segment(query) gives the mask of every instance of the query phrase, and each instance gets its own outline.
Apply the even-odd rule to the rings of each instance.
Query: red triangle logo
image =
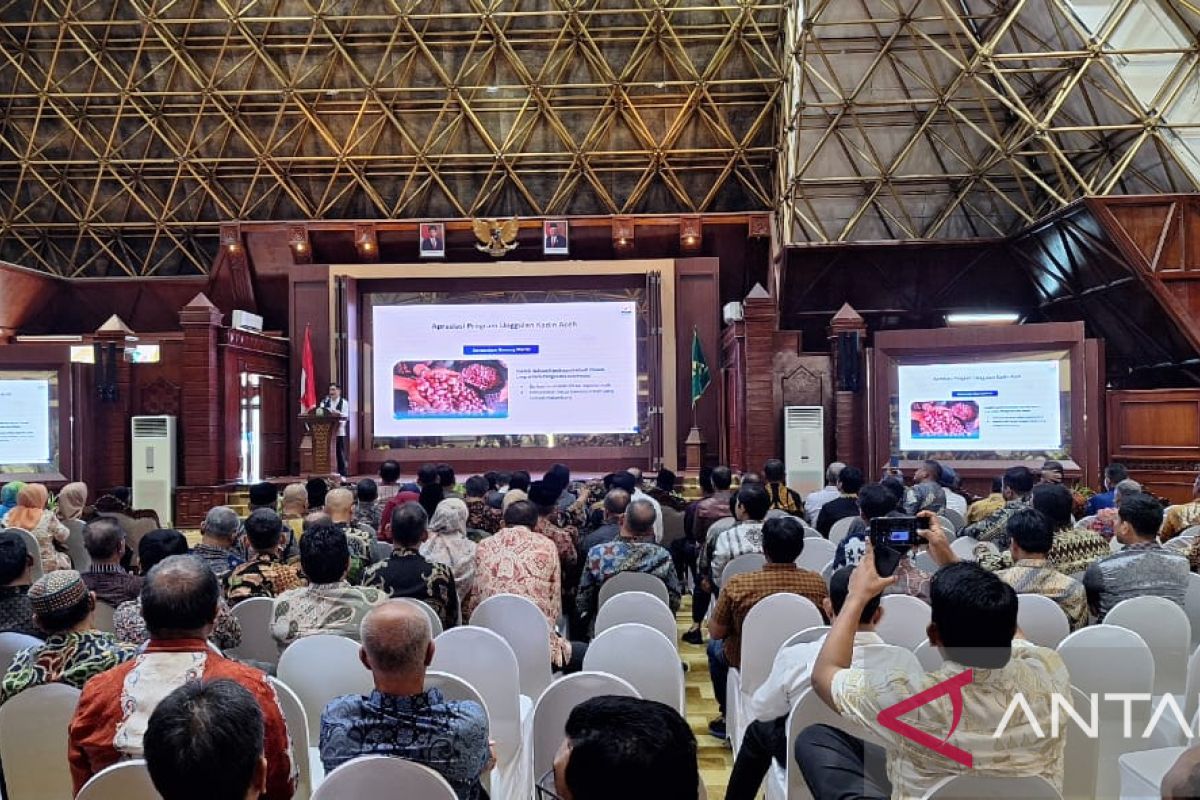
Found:
[[[877,716],[877,722],[882,726],[912,741],[968,768],[973,767],[973,758],[971,754],[948,743],[949,738],[957,728],[963,713],[962,687],[972,682],[973,670],[965,670],[909,698],[880,711]],[[952,725],[945,738],[941,740],[900,720],[899,717],[944,695],[950,695],[953,712]]]

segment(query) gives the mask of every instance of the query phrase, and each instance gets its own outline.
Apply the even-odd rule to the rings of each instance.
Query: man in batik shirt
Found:
[[[259,508],[249,516],[245,523],[246,536],[252,551],[251,559],[235,568],[224,579],[226,599],[231,606],[242,600],[254,597],[274,597],[286,591],[304,585],[298,565],[282,563],[280,556],[284,527],[281,517],[273,511]]]

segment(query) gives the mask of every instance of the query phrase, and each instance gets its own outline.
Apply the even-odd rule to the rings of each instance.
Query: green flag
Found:
[[[711,383],[711,375],[705,357],[698,332],[694,327],[691,354],[691,399],[693,408]]]

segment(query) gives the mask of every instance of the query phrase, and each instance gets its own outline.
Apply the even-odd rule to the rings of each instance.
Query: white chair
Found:
[[[940,668],[943,664],[944,660],[938,648],[932,645],[927,638],[913,649],[913,653],[923,669],[927,672],[931,672]]]
[[[937,516],[940,525],[942,529],[946,534],[948,539],[954,539],[957,532],[960,528],[955,525],[954,521],[943,512]]]
[[[85,547],[83,537],[84,523],[78,519],[64,521],[64,526],[68,528],[69,536],[66,544],[68,553],[74,569],[82,573],[91,566],[92,560]]]
[[[18,533],[23,540],[26,548],[27,554],[32,557],[31,578],[31,583],[42,577],[44,573],[43,567],[40,555],[40,546],[35,536],[30,532],[20,528],[9,528],[5,531]]]
[[[293,757],[298,775],[294,800],[308,800],[317,786],[323,781],[324,770],[320,757],[319,747],[314,744],[314,740],[319,741],[319,730],[310,731],[304,707],[299,697],[287,684],[272,675],[269,680],[276,693],[292,745]]]
[[[913,564],[920,570],[931,575],[939,569],[939,566],[930,553],[923,549],[912,556]]]
[[[810,526],[806,523],[802,523],[804,527],[804,539],[824,539],[826,538],[816,529]],[[832,539],[832,533],[830,538]]]
[[[427,668],[423,687],[426,692],[436,687],[446,700],[459,702],[464,701],[474,702],[487,712],[487,704],[479,691],[461,677],[450,673]]]
[[[882,616],[876,628],[876,633],[886,642],[912,651],[927,637],[927,630],[931,617],[931,610],[929,605],[918,598],[902,594],[888,594],[881,598]]]
[[[685,715],[684,676],[676,646],[658,631],[639,623],[628,623],[610,628],[594,638],[584,656],[583,669],[590,671],[608,673],[624,679],[634,687],[642,698],[661,702],[677,710],[681,715]]]
[[[404,602],[417,605],[426,615],[429,621],[431,629],[431,638],[435,638],[443,632],[443,625],[441,619],[433,608],[426,602],[413,598],[395,598]]]
[[[523,756],[523,723],[532,709],[533,699],[521,697],[518,661],[511,647],[499,634],[485,628],[470,625],[453,628],[437,637],[431,669],[455,675],[465,680],[479,692],[488,710],[490,735],[496,742],[497,765],[492,776],[491,795],[497,797],[515,797],[521,792],[527,790],[531,780]]]
[[[786,738],[789,743],[786,774],[773,761],[766,782],[768,800],[811,800],[811,795],[795,758],[792,754],[792,747],[800,733],[807,727],[817,724],[825,724],[878,744],[878,739],[868,735],[866,729],[834,711],[810,688],[804,690],[793,706],[786,722]]]
[[[854,524],[860,518],[856,517],[845,517],[838,520],[831,526],[828,538],[828,541],[836,545],[846,538]]]
[[[232,613],[241,625],[242,636],[240,644],[228,652],[230,656],[240,659],[246,659],[275,664],[279,659],[279,647],[271,633],[271,627],[275,603],[274,599],[266,597],[256,597],[243,600],[233,606]]]
[[[68,726],[74,714],[80,691],[65,684],[54,683],[27,689],[0,706],[0,761],[3,765],[8,798],[12,800],[46,800],[70,799],[73,795],[71,775],[67,768]]]
[[[666,585],[663,581],[651,574],[639,572],[625,571],[617,574],[606,580],[600,588],[598,600],[598,607],[603,607],[606,601],[620,593],[628,591],[639,591],[648,593],[660,599],[664,605],[669,606],[669,597]]]
[[[1126,753],[1119,757],[1120,787],[1120,797],[1124,800],[1156,800],[1161,797],[1160,788],[1166,774],[1187,748],[1182,746],[1174,746]]]
[[[662,633],[674,644],[678,638],[678,626],[676,618],[669,608],[647,593],[641,592],[623,592],[613,598],[600,609],[595,622],[595,632],[596,636],[608,629],[624,623],[637,623],[650,626]]]
[[[357,758],[343,764],[331,772],[313,795],[313,800],[347,800],[351,798],[371,798],[394,797],[400,787],[406,800],[457,800],[457,796],[450,784],[438,773],[426,766],[402,759],[371,755]]]
[[[1193,720],[1200,709],[1200,647],[1196,647],[1188,659],[1186,680],[1184,694],[1184,712],[1186,720]]]
[[[980,800],[980,798],[1021,798],[1021,800],[1061,800],[1061,795],[1053,785],[1040,776],[1008,777],[992,777],[964,774],[949,777],[941,780],[923,796],[923,800]]]
[[[1070,633],[1070,625],[1066,614],[1058,603],[1046,596],[1037,594],[1024,593],[1018,595],[1018,626],[1027,639],[1037,645],[1053,649]]]
[[[531,698],[538,698],[551,681],[549,626],[540,609],[528,598],[507,594],[500,594],[487,599],[480,604],[471,615],[470,625],[492,630],[507,642],[516,656],[519,668],[520,693]]]
[[[945,508],[939,516],[951,523],[955,532],[960,531],[966,526],[966,518],[958,511],[951,508]]]
[[[1190,648],[1195,649],[1200,643],[1200,574],[1190,571],[1188,579],[1188,586],[1186,591],[1184,609],[1191,625],[1191,637]]]
[[[319,634],[297,639],[280,656],[277,672],[278,677],[292,689],[302,702],[310,731],[319,731],[321,715],[326,705],[337,697],[345,695],[369,695],[374,687],[372,675],[362,664],[359,658],[359,644],[350,639],[332,635]]]
[[[830,541],[822,539],[805,539],[803,550],[795,562],[798,567],[819,573],[823,567],[835,557],[837,548],[836,544]]]
[[[115,624],[114,620],[115,612],[115,608],[107,603],[97,600],[95,604],[93,619],[93,624],[96,630],[110,633],[115,632]]]
[[[160,796],[154,787],[144,759],[134,759],[109,766],[90,778],[77,795],[76,800],[160,800]]]
[[[1155,667],[1154,694],[1174,693],[1178,694],[1184,690],[1191,637],[1190,625],[1186,613],[1174,602],[1158,596],[1142,596],[1122,601],[1112,608],[1104,619],[1106,624],[1127,628],[1139,634],[1150,648],[1154,657]]]
[[[815,642],[826,636],[831,629],[831,626],[824,625],[807,628],[796,633],[787,639],[779,648],[780,651],[790,646]]]
[[[611,674],[583,671],[562,677],[550,685],[538,699],[533,710],[532,727],[529,740],[532,774],[535,780],[551,768],[555,754],[563,741],[566,720],[574,708],[581,703],[594,697],[609,695],[638,698],[637,690],[626,681]]]
[[[716,582],[719,586],[723,586],[729,580],[737,575],[759,571],[766,564],[766,556],[762,553],[745,553],[734,558],[726,564]]]
[[[1064,755],[1064,781],[1063,796],[1075,800],[1091,800],[1097,796],[1096,791],[1099,751],[1099,743],[1096,738],[1082,734],[1070,719],[1062,719],[1062,728],[1067,731]],[[1085,721],[1089,721],[1090,705],[1088,697],[1076,686],[1070,688],[1072,703],[1078,716]]]
[[[43,640],[25,634],[13,632],[0,633],[0,675],[7,671],[17,653],[23,650],[43,644]]]
[[[394,549],[392,544],[388,542],[378,541],[372,543],[372,553],[374,562],[388,561]]]
[[[967,561],[973,561],[977,560],[973,550],[978,545],[978,541],[972,537],[967,536],[954,539],[950,544],[951,550],[957,555],[960,560]]]

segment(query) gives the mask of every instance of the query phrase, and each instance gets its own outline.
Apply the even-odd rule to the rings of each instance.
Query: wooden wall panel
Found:
[[[696,422],[706,441],[706,462],[716,463],[719,452],[720,432],[719,412],[721,407],[722,382],[719,378],[720,339],[719,296],[719,260],[714,258],[686,258],[676,260],[675,306],[676,310],[676,370],[678,391],[675,400],[677,412],[677,455],[679,465],[685,465],[684,444],[692,424],[691,389],[691,350],[693,329],[698,331],[712,380],[710,386],[697,404],[695,411]],[[662,291],[672,291],[671,287],[665,285]],[[664,404],[672,399],[664,397]],[[671,446],[666,442],[664,449]]]
[[[303,265],[294,267],[289,274],[289,316],[290,322],[289,337],[292,342],[289,371],[289,385],[292,389],[291,402],[287,408],[290,448],[290,474],[299,474],[299,448],[304,432],[296,420],[299,409],[301,362],[306,327],[310,327],[318,400],[322,397],[330,379],[329,368],[331,362],[332,330],[329,267],[325,265]]]
[[[1108,408],[1109,458],[1118,461],[1176,461],[1187,462],[1200,461],[1200,389],[1192,390],[1164,390],[1112,391],[1108,393]]]

